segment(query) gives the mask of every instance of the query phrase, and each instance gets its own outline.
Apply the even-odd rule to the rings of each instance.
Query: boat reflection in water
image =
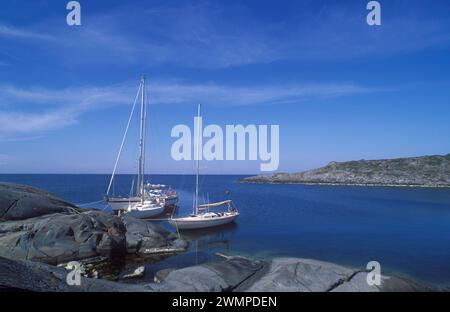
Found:
[[[203,229],[180,232],[180,237],[188,241],[189,245],[188,250],[182,253],[168,257],[160,261],[146,265],[145,274],[145,280],[150,282],[154,281],[156,273],[163,269],[178,269],[210,262],[223,260],[223,257],[218,256],[217,253],[226,253],[232,250],[232,246],[234,235],[238,226],[235,222],[221,226],[215,227],[212,229]]]
[[[212,228],[208,228],[186,231],[180,232],[180,237],[188,241],[190,245],[189,250],[195,249],[196,251],[206,249],[218,249],[217,251],[230,251],[233,239],[233,235],[235,231],[238,227],[238,223],[231,223],[223,225]]]

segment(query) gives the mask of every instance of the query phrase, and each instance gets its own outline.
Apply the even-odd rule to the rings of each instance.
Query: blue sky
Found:
[[[82,9],[82,26],[70,28],[66,23],[66,0],[17,0],[0,3],[0,173],[110,173],[141,73],[148,76],[150,96],[149,171],[159,173],[192,173],[193,162],[171,160],[171,128],[177,124],[191,124],[198,102],[204,106],[204,122],[208,124],[280,124],[280,171],[297,171],[321,166],[333,160],[372,159],[450,153],[450,3],[446,1],[382,1],[382,26],[370,28],[366,23],[366,1],[255,1],[80,1]],[[217,161],[202,163],[203,173],[258,173],[259,161]],[[128,140],[119,172],[135,172],[136,141]],[[135,126],[129,135],[132,140],[138,131]]]

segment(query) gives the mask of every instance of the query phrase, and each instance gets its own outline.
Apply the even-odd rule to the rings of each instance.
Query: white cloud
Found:
[[[16,104],[25,103],[49,105],[81,106],[98,105],[106,104],[113,105],[129,100],[129,95],[126,93],[132,91],[128,84],[105,87],[94,87],[90,86],[80,87],[74,87],[54,90],[38,87],[24,88],[20,88],[10,85],[0,85],[0,101],[7,104],[8,102]]]
[[[0,85],[0,137],[2,141],[9,140],[19,140],[23,138],[16,135],[31,135],[32,138],[38,137],[41,133],[64,128],[75,124],[80,116],[85,112],[90,110],[122,104],[130,103],[136,90],[128,86],[94,87],[78,87],[55,90],[37,87],[25,88],[19,88],[9,85]]]
[[[214,105],[227,105],[231,106],[248,105],[275,104],[283,104],[293,102],[302,102],[313,99],[324,99],[369,92],[374,90],[349,83],[338,84],[298,84],[276,85],[263,85],[248,87],[237,87],[214,84],[186,84],[173,82],[171,83],[157,82],[150,86],[151,94],[153,103],[162,104],[185,103],[195,103],[199,102]]]
[[[13,137],[7,136],[9,137],[2,137],[0,134],[0,142],[17,142],[34,140],[39,139],[44,137],[44,135],[38,135],[32,136],[34,135],[26,136],[21,135]]]
[[[0,24],[0,36],[13,37],[18,38],[31,39],[46,40],[50,40],[54,39],[52,35],[32,31],[19,28],[11,26]]]
[[[26,89],[7,85],[0,86],[0,103],[4,108],[0,110],[0,135],[3,139],[23,135],[34,137],[44,132],[60,129],[76,124],[79,117],[87,111],[103,109],[122,104],[130,105],[137,91],[137,85],[132,83],[124,83],[106,87],[78,87],[56,90],[34,87]],[[149,83],[149,91],[150,103],[154,105],[205,103],[203,104],[223,106],[262,105],[268,104],[275,105],[321,99],[325,99],[369,92],[374,90],[349,83],[311,84],[265,85],[246,87],[238,87],[215,84],[198,84],[169,81],[154,81]]]
[[[35,133],[63,128],[74,124],[76,121],[77,114],[69,111],[60,110],[58,111],[48,112],[32,113],[10,112],[0,112],[0,137],[3,135],[13,134],[15,135]]]

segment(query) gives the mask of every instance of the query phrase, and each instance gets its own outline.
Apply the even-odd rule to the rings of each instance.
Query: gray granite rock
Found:
[[[151,291],[151,288],[141,285],[133,285],[107,281],[105,280],[81,277],[81,281],[80,285],[69,285],[66,278],[69,272],[63,268],[49,265],[41,263],[23,260],[12,260],[0,257],[0,288],[24,290],[38,292],[119,292]]]
[[[49,214],[60,213],[67,213],[69,214],[78,211],[78,208],[74,205],[65,201],[46,191],[37,189],[29,186],[10,183],[6,183],[0,182],[0,221],[5,220],[21,220]]]
[[[158,225],[125,216],[121,218],[98,210],[82,210],[62,200],[47,192],[25,186],[5,183],[0,183],[0,255],[12,259],[26,259],[53,264],[101,256],[121,255],[126,253],[153,254],[183,251],[187,243]]]
[[[167,270],[156,275],[161,282],[158,284],[153,284],[152,288],[161,291],[206,292],[232,291],[237,289],[244,283],[255,275],[259,271],[263,269],[264,263],[260,261],[254,261],[241,257],[231,257],[222,261],[208,263],[199,265],[176,270]]]
[[[54,264],[98,256],[110,256],[116,254],[125,254],[125,228],[120,218],[98,211],[89,211],[87,212],[69,215],[63,214],[57,214],[49,215],[17,221],[9,221],[0,223],[0,256],[15,259],[25,259]]]
[[[276,258],[271,261],[268,272],[260,279],[247,289],[247,291],[257,292],[272,291],[279,292],[283,291],[288,292],[323,292],[331,290],[337,284],[341,281],[349,278],[356,272],[354,270],[333,264],[315,260],[294,258]]]
[[[367,284],[367,270],[353,269],[331,263],[316,260],[296,258],[276,258],[271,261],[269,271],[246,290],[252,292],[281,292],[285,291],[294,292],[380,292],[404,291],[408,292],[437,290],[428,286],[394,276],[383,275],[381,278],[381,286]]]
[[[382,277],[382,283],[379,287],[375,285],[371,286],[367,283],[367,272],[360,271],[355,273],[347,279],[343,279],[336,284],[334,286],[330,291],[333,292],[380,292],[384,281],[389,277]]]
[[[156,272],[154,276],[154,282],[157,283],[162,283],[167,277],[171,272],[175,270],[174,268],[165,268],[167,269],[163,269]]]
[[[0,287],[37,291],[136,291],[221,292],[225,291],[272,292],[292,291],[297,292],[325,292],[329,291],[336,292],[425,291],[434,291],[439,289],[428,287],[409,280],[393,276],[383,276],[381,286],[369,286],[366,281],[367,272],[351,269],[330,263],[315,260],[295,258],[277,258],[269,263],[262,261],[256,261],[241,257],[226,257],[219,261],[178,269],[166,269],[158,271],[155,275],[155,283],[140,285],[125,284],[81,277],[81,286],[69,286],[66,282],[67,271],[61,268],[45,264],[22,260],[11,260],[0,257]]]
[[[143,256],[152,254],[165,253],[180,252],[185,250],[187,246],[187,242],[166,230],[162,227],[156,224],[133,218],[125,215],[121,218],[126,229],[126,248],[128,253],[135,253]]]

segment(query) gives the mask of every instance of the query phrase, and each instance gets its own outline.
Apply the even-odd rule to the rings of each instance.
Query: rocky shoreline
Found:
[[[79,285],[69,285],[66,281],[68,271],[64,268],[27,260],[13,260],[0,257],[0,289],[21,290],[37,292],[115,292],[119,291],[128,292],[393,292],[397,291],[412,292],[443,291],[444,289],[435,288],[394,276],[382,276],[380,286],[370,286],[366,281],[368,272],[364,270],[354,269],[316,260],[296,258],[276,258],[269,261],[254,260],[237,256],[223,256],[222,260],[179,269],[167,269],[157,272],[154,283],[131,284],[120,282],[114,282],[96,278],[90,278],[82,276]]]
[[[64,201],[47,192],[26,186],[7,183],[0,183],[0,256],[20,260],[29,260],[56,265],[62,263],[101,256],[109,258],[130,254],[143,255],[181,252],[185,250],[188,243],[158,225],[141,220],[125,216],[119,217],[97,210],[84,210]]]
[[[363,269],[354,269],[316,260],[297,258],[277,258],[269,260],[252,259],[239,256],[218,255],[218,260],[193,266],[178,269],[167,267],[155,273],[154,282],[144,282],[130,283],[125,280],[141,277],[144,273],[146,267],[137,265],[127,268],[115,281],[105,280],[98,270],[101,265],[108,266],[111,260],[115,258],[138,257],[155,261],[155,257],[163,258],[186,250],[187,242],[155,224],[128,217],[118,217],[96,210],[83,210],[49,193],[26,186],[6,183],[0,183],[0,289],[5,290],[84,292],[138,291],[143,292],[200,292],[219,292],[242,291],[255,292],[266,291],[270,292],[293,291],[335,292],[358,291],[368,292],[391,291],[434,291],[439,289],[394,276],[383,276],[379,286],[370,286],[366,280],[368,272]],[[67,262],[78,261],[81,265],[82,274],[79,285],[69,285],[66,278],[73,270],[67,266]]]
[[[270,176],[264,175],[247,177],[240,180],[241,183],[288,184],[323,185],[336,186],[375,186],[398,187],[413,187],[446,188],[450,187],[450,154],[443,156],[428,156],[405,158],[378,160],[364,160],[344,162],[331,162],[324,167],[297,173],[276,173]]]
[[[277,185],[275,184],[298,185],[325,186],[343,186],[366,187],[387,187],[410,188],[450,188],[450,186],[444,185],[420,185],[398,184],[377,184],[365,183],[367,184],[361,183],[344,183],[322,182],[302,182],[298,181],[298,182],[293,181],[289,182],[271,180],[271,176],[259,176],[255,177],[249,177],[239,180],[240,183],[255,184],[270,184]]]

